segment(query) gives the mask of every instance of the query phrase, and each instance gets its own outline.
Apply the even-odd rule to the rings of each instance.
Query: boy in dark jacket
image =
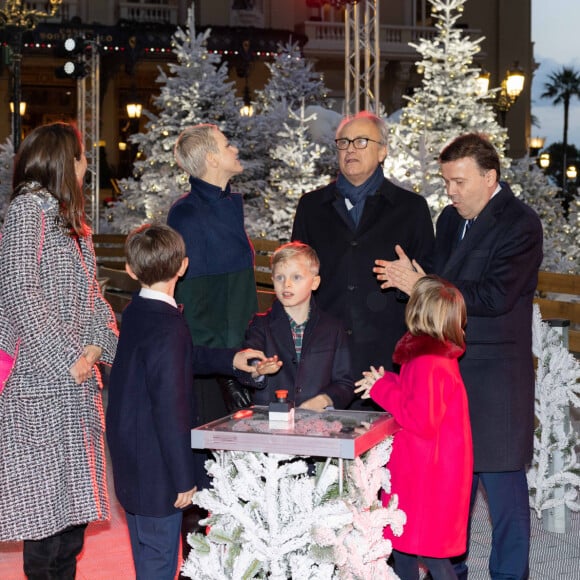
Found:
[[[165,225],[144,225],[128,235],[126,244],[127,272],[141,283],[142,288],[123,312],[122,329],[110,377],[106,427],[114,474],[116,495],[126,512],[137,580],[174,580],[177,566],[182,510],[191,505],[202,464],[197,464],[190,443],[190,429],[195,426],[193,372],[232,374],[232,365],[241,370],[252,371],[246,359],[263,359],[263,354],[257,351],[237,352],[233,349],[217,349],[193,346],[187,325],[173,298],[175,284],[188,266],[183,239],[176,231]]]
[[[272,277],[277,299],[267,313],[257,314],[252,320],[246,333],[244,346],[263,350],[269,358],[258,363],[252,376],[256,389],[254,397],[254,404],[266,405],[275,399],[274,392],[279,389],[288,390],[288,399],[303,408],[320,411],[328,407],[343,409],[352,401],[354,387],[351,372],[351,361],[346,333],[341,323],[330,315],[318,309],[312,293],[320,285],[319,261],[315,251],[309,246],[300,242],[292,242],[279,247],[272,256]]]

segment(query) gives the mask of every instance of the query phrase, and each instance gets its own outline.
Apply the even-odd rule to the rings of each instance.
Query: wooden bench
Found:
[[[124,247],[126,238],[125,234],[94,234],[93,239],[98,269],[98,275],[101,282],[104,296],[110,304],[117,317],[119,323],[122,311],[130,300],[132,293],[139,289],[139,284],[128,276],[124,269],[125,263]],[[273,303],[275,295],[271,278],[270,261],[271,255],[278,246],[280,242],[258,238],[252,240],[256,254],[255,259],[255,272],[258,302],[258,311],[262,312],[268,309]]]
[[[102,266],[124,270],[125,259],[124,248],[126,237],[124,234],[93,234],[93,243],[95,250],[97,265]]]
[[[565,274],[540,271],[536,297],[534,301],[539,305],[541,314],[543,319],[565,319],[570,321],[569,334],[569,351],[580,355],[580,275]]]

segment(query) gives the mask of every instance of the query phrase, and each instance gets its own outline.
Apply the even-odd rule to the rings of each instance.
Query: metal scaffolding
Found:
[[[100,208],[99,181],[100,169],[99,152],[100,134],[99,130],[100,110],[100,47],[98,38],[95,40],[85,41],[88,47],[87,54],[84,60],[88,74],[77,80],[77,121],[79,130],[84,137],[85,147],[85,153],[87,160],[87,170],[85,181],[90,204],[87,203],[87,215],[94,233],[99,233],[99,214]]]
[[[363,108],[378,114],[380,100],[379,96],[380,78],[380,50],[379,45],[380,37],[378,0],[346,0],[345,13],[345,115],[351,115],[357,113]]]

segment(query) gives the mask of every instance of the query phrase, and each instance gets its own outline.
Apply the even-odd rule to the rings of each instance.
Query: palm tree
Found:
[[[564,107],[563,151],[563,172],[562,181],[564,188],[566,184],[566,153],[568,142],[568,125],[570,101],[574,95],[580,99],[580,72],[576,71],[572,68],[563,66],[560,70],[549,75],[550,82],[544,83],[545,92],[540,96],[543,98],[551,98],[554,104],[558,104],[563,103]]]

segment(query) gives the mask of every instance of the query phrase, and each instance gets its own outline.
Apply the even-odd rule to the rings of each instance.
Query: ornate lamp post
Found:
[[[502,81],[495,105],[500,114],[500,121],[502,126],[505,127],[506,117],[507,113],[523,91],[525,80],[525,75],[516,62],[513,69],[507,71],[506,77]]]
[[[22,49],[22,37],[25,31],[33,30],[41,19],[54,16],[63,0],[49,0],[48,11],[28,10],[22,0],[5,0],[4,5],[0,10],[0,27],[6,31],[8,44],[10,48],[13,80],[13,93],[12,97],[14,110],[13,115],[13,140],[14,150],[17,151],[21,138],[21,114],[20,110],[21,96],[21,71]]]

